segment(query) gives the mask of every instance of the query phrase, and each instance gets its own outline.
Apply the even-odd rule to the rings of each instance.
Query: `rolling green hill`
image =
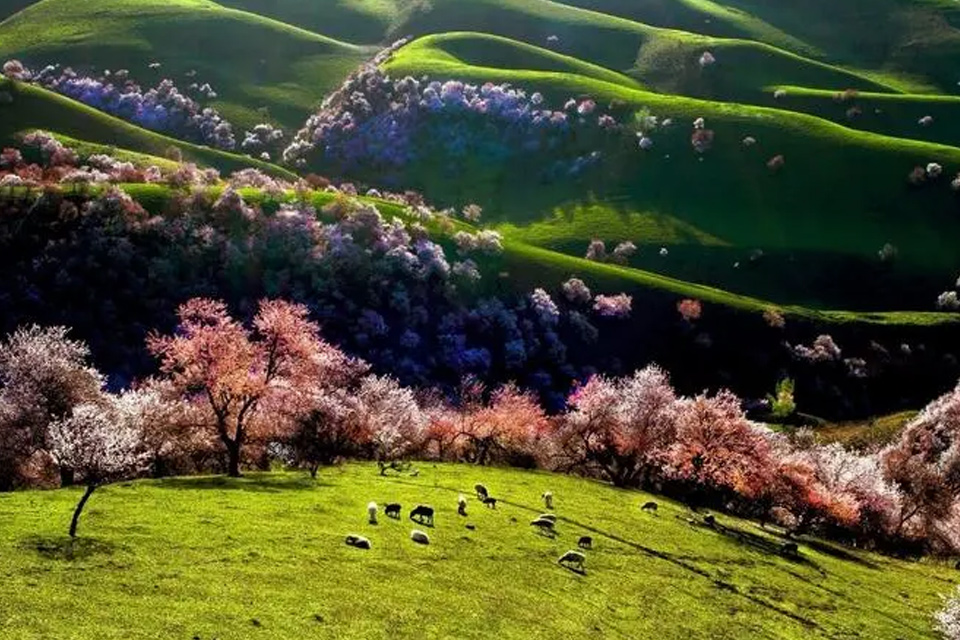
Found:
[[[110,486],[95,493],[80,524],[80,537],[70,556],[64,536],[78,490],[0,494],[0,631],[8,640],[68,636],[77,640],[131,640],[162,637],[235,638],[444,638],[616,637],[667,640],[708,637],[723,640],[865,637],[873,640],[934,639],[930,613],[941,605],[939,595],[954,588],[955,570],[931,561],[904,562],[811,539],[801,540],[798,560],[780,556],[781,538],[751,522],[719,515],[717,530],[706,527],[684,506],[660,498],[657,515],[639,511],[650,495],[549,473],[425,464],[418,477],[380,477],[371,464],[324,469],[315,483],[303,474],[252,475],[239,481],[206,476]],[[438,508],[429,547],[413,545],[406,513],[417,502]],[[558,537],[538,536],[527,523],[541,512],[540,494],[548,489],[555,493]],[[555,560],[584,534],[594,537],[582,575],[563,569]],[[482,481],[500,501],[496,510],[470,499],[467,518],[456,516],[456,497]],[[382,505],[395,500],[404,506],[402,519],[367,524],[366,503],[373,500]],[[373,548],[364,552],[344,545],[344,536],[356,533],[370,538]]]
[[[909,282],[918,277],[927,279],[927,301],[936,296],[937,277],[949,285],[949,275],[960,268],[960,257],[951,238],[960,230],[956,199],[945,180],[922,189],[911,188],[906,177],[913,167],[935,161],[942,164],[948,177],[960,170],[960,149],[852,130],[820,119],[782,110],[702,101],[647,92],[572,74],[485,67],[451,62],[446,48],[437,51],[430,39],[421,39],[404,48],[386,67],[393,75],[420,75],[439,68],[442,75],[474,80],[493,79],[538,89],[557,99],[587,93],[605,101],[614,99],[674,120],[676,124],[653,135],[657,146],[647,154],[637,151],[610,160],[593,180],[530,190],[527,174],[513,168],[465,167],[469,180],[457,179],[445,169],[427,164],[413,168],[413,180],[428,193],[452,203],[482,201],[510,237],[581,255],[592,236],[610,241],[630,240],[642,246],[687,245],[710,248],[690,256],[701,268],[700,280],[744,293],[820,306],[837,306],[839,299],[792,298],[786,279],[795,268],[814,278],[817,268],[834,269],[830,254],[878,264],[877,251],[888,242],[900,249],[896,267]],[[770,269],[769,281],[747,284],[750,278],[732,266],[754,249],[785,256],[782,269]],[[702,116],[716,133],[715,147],[702,158],[692,151],[689,141],[692,120]],[[642,263],[680,276],[692,275],[673,260]],[[784,155],[787,164],[781,172],[770,172],[765,163],[778,153]],[[758,139],[756,147],[745,148],[741,142],[748,135]],[[712,254],[718,261],[704,269]],[[850,290],[839,292],[840,299],[853,294]],[[864,287],[857,277],[850,287]]]
[[[187,85],[186,72],[197,70],[196,78],[189,81],[210,82],[219,95],[213,105],[238,126],[252,126],[268,116],[286,127],[296,127],[327,91],[370,53],[364,49],[290,25],[242,11],[227,8],[207,0],[91,0],[79,3],[68,0],[43,0],[0,23],[0,60],[16,56],[37,67],[53,62],[75,67],[126,68],[145,85],[167,77]],[[153,61],[163,65],[158,71],[146,68]]]

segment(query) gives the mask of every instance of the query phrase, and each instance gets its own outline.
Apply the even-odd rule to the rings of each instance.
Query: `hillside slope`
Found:
[[[253,475],[245,479],[185,478],[108,487],[94,494],[80,527],[80,539],[72,558],[67,558],[63,536],[78,490],[0,495],[0,612],[0,631],[11,640],[69,635],[78,640],[126,640],[161,637],[358,638],[456,637],[460,638],[603,637],[674,640],[707,637],[725,640],[863,637],[878,640],[934,639],[929,614],[941,605],[938,595],[953,588],[953,570],[932,562],[908,563],[812,540],[800,541],[800,559],[786,559],[777,553],[781,539],[750,522],[718,515],[718,530],[687,523],[690,511],[660,497],[658,515],[639,511],[648,495],[547,473],[426,464],[418,477],[380,477],[370,464],[322,470],[317,483],[299,474]],[[411,544],[406,511],[415,503],[431,503],[438,509],[429,547]],[[539,495],[548,488],[556,495],[558,538],[538,536],[527,523],[541,511]],[[587,552],[585,576],[562,569],[555,560],[584,534],[594,537],[594,550]],[[498,509],[487,509],[471,498],[466,519],[455,515],[456,496],[482,481],[499,499]],[[370,501],[403,503],[403,520],[367,525],[365,505]],[[342,544],[350,532],[369,536],[373,549],[364,552]]]
[[[438,51],[429,38],[405,46],[385,68],[393,75],[432,74],[474,81],[503,81],[548,94],[556,103],[572,95],[591,95],[604,102],[617,100],[634,109],[645,108],[675,124],[652,134],[656,145],[650,152],[633,151],[608,159],[602,170],[580,181],[531,189],[529,173],[510,167],[445,167],[442,160],[411,168],[412,183],[446,203],[484,202],[493,221],[512,225],[503,229],[516,238],[582,255],[591,236],[610,241],[630,240],[639,245],[688,245],[718,249],[718,263],[705,262],[706,250],[689,257],[700,265],[701,273],[690,278],[729,288],[764,297],[789,296],[792,289],[783,278],[796,268],[813,279],[816,270],[834,271],[827,256],[844,256],[879,268],[878,250],[888,242],[900,250],[895,270],[905,270],[902,286],[895,287],[895,296],[907,295],[917,277],[928,280],[922,298],[904,296],[904,304],[929,306],[939,287],[960,267],[960,256],[950,238],[960,231],[956,200],[946,180],[915,189],[906,180],[912,168],[941,162],[948,177],[960,170],[960,148],[888,137],[842,127],[817,118],[778,109],[723,104],[652,93],[571,74],[475,66],[464,56],[454,64],[445,50]],[[734,264],[756,249],[784,253],[783,273],[756,289]],[[716,135],[713,149],[701,156],[692,151],[689,140],[693,120],[702,116]],[[864,286],[860,272],[838,296],[824,301],[832,306]],[[774,155],[783,155],[787,164],[775,173],[765,165]],[[860,304],[885,304],[870,292]],[[752,135],[759,144],[746,149],[741,140]],[[644,262],[670,270],[675,261]]]
[[[284,169],[258,160],[184,142],[143,129],[72,100],[41,88],[20,83],[14,85],[0,76],[0,91],[11,92],[14,101],[10,105],[0,105],[0,143],[13,143],[16,134],[36,129],[43,129],[89,143],[124,149],[149,155],[164,157],[171,147],[178,149],[185,160],[216,168],[225,174],[252,166],[281,177],[294,178],[294,174]]]
[[[81,69],[92,66],[101,69],[127,68],[141,84],[151,84],[168,77],[181,84],[209,82],[220,95],[212,104],[238,126],[253,126],[266,115],[287,127],[296,126],[310,109],[355,66],[370,53],[364,49],[251,13],[226,8],[208,0],[91,0],[79,3],[68,0],[43,0],[0,23],[0,60],[16,56],[35,67],[57,63]],[[152,62],[161,62],[161,69],[147,69]],[[195,69],[197,76],[188,81],[185,74]]]

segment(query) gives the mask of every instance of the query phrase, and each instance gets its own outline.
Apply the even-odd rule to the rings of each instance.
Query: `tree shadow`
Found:
[[[20,546],[23,550],[36,553],[45,559],[52,560],[68,561],[81,560],[96,556],[112,556],[118,548],[115,544],[105,541],[85,537],[71,538],[67,536],[33,536],[22,539]]]
[[[837,545],[822,540],[814,539],[800,539],[800,543],[809,547],[823,554],[845,561],[850,562],[872,569],[881,569],[877,564],[869,560],[863,558]]]
[[[185,490],[200,490],[239,491],[269,493],[280,493],[290,491],[307,491],[322,487],[332,487],[333,483],[312,479],[308,475],[300,476],[288,476],[280,477],[255,474],[238,478],[231,478],[227,476],[216,476],[182,477],[163,479],[159,481],[159,486],[166,489]]]

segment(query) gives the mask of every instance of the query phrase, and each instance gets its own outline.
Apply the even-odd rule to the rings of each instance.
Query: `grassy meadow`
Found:
[[[79,489],[0,495],[0,633],[5,639],[62,638],[101,640],[149,638],[483,638],[622,637],[665,640],[706,637],[722,639],[867,637],[877,640],[933,638],[929,616],[955,580],[955,569],[933,561],[905,562],[815,540],[803,540],[796,560],[779,555],[780,537],[754,523],[718,515],[718,529],[705,528],[685,506],[639,492],[616,490],[604,484],[546,473],[423,462],[418,476],[381,477],[369,463],[322,469],[316,482],[301,473],[252,474],[240,480],[200,477],[137,482],[102,488],[91,497],[72,551],[64,536]],[[584,576],[560,567],[555,560],[584,534],[594,537]],[[527,523],[542,512],[541,492],[554,492],[558,537],[539,536]],[[403,503],[402,519],[367,524],[366,504]],[[437,510],[434,528],[415,526],[406,516],[415,503],[431,503]],[[471,494],[476,482],[483,482],[499,501],[496,510],[482,506]],[[371,551],[345,546],[344,536],[356,533],[371,539]],[[412,528],[427,529],[432,544],[420,547],[408,539]],[[457,494],[469,496],[468,517],[456,516]],[[652,497],[660,505],[656,515],[639,510]]]

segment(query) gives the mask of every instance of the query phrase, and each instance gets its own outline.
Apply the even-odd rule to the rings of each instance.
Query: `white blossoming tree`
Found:
[[[70,468],[83,483],[86,488],[74,511],[69,530],[70,537],[75,538],[81,513],[92,494],[100,486],[136,476],[143,468],[148,457],[145,451],[142,428],[139,423],[123,419],[111,398],[102,403],[81,405],[75,408],[70,416],[51,423],[48,430],[48,438],[50,453],[60,465]]]

